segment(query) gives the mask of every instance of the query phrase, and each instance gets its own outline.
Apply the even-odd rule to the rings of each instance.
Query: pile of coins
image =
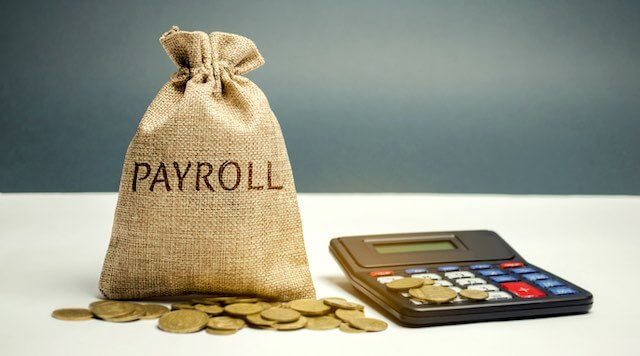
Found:
[[[478,301],[485,300],[490,296],[487,292],[479,290],[468,289],[462,290],[458,293],[454,290],[447,287],[434,285],[434,280],[427,278],[416,278],[408,277],[391,281],[385,284],[388,289],[399,292],[407,292],[410,296],[419,300],[437,304],[446,303],[455,299],[459,296],[464,299]]]
[[[59,309],[52,312],[52,317],[63,320],[88,320],[94,318],[114,322],[127,322],[148,319],[158,319],[158,328],[166,332],[179,333],[191,333],[206,329],[207,333],[218,335],[230,335],[247,326],[258,329],[287,331],[305,328],[312,330],[327,330],[339,328],[342,332],[357,333],[384,331],[387,327],[387,323],[381,320],[365,317],[363,305],[350,302],[342,298],[302,299],[285,302],[277,302],[251,297],[223,296],[210,296],[174,303],[170,309],[160,304],[143,304],[118,301],[104,300],[91,303],[88,309],[76,308]]]

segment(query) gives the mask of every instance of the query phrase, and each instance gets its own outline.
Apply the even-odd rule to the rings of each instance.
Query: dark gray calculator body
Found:
[[[330,250],[356,289],[362,292],[404,326],[423,326],[572,314],[588,312],[594,301],[591,293],[557,276],[527,262],[500,237],[495,232],[482,230],[359,236],[333,238],[330,244]],[[434,280],[436,285],[452,288],[458,292],[463,289],[476,289],[488,292],[489,298],[483,301],[471,301],[458,297],[449,303],[433,304],[412,298],[408,293],[389,290],[385,285],[388,281],[409,276],[417,278],[428,278]]]

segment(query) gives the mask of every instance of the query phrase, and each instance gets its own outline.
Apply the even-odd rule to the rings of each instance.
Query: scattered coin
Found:
[[[361,329],[359,329],[352,327],[347,323],[344,322],[340,324],[339,329],[344,332],[349,333],[365,333],[365,331]]]
[[[355,310],[337,309],[335,312],[336,317],[341,320],[345,322],[349,322],[350,319],[364,317],[364,312],[359,310]]]
[[[238,330],[245,326],[244,320],[227,316],[217,316],[219,317],[214,317],[208,320],[207,327],[210,328],[215,329]]]
[[[145,311],[144,315],[139,318],[143,320],[156,319],[168,312],[169,312],[169,308],[166,307],[162,305],[156,304],[142,304],[143,307]]]
[[[246,316],[246,315],[258,313],[262,311],[261,307],[255,304],[247,303],[241,302],[243,303],[236,303],[225,306],[224,311],[229,314],[236,316]]]
[[[288,307],[297,311],[304,315],[311,316],[317,316],[326,314],[331,311],[331,308],[322,301],[313,299],[300,299],[288,302]]]
[[[351,310],[363,310],[365,307],[359,304],[349,302],[342,298],[323,298],[322,300],[326,305],[337,308]]]
[[[361,318],[354,318],[349,321],[349,324],[353,327],[363,330],[371,332],[382,331],[386,329],[388,325],[384,321],[372,318],[367,318],[363,317]]]
[[[276,323],[277,321],[266,319],[262,317],[260,313],[255,313],[257,314],[251,314],[246,316],[246,319],[250,324],[260,326],[270,326]]]
[[[61,309],[53,310],[52,316],[57,319],[69,321],[75,321],[88,320],[93,318],[93,314],[90,310],[82,308],[65,308]]]
[[[424,283],[425,279],[408,277],[409,278],[403,278],[391,281],[385,284],[388,289],[395,291],[406,291],[413,288],[417,288],[421,287]]]
[[[305,326],[307,329],[316,330],[328,330],[338,328],[341,323],[341,321],[333,317],[327,316],[320,316],[318,317],[309,317]]]
[[[299,319],[301,315],[299,312],[293,309],[279,307],[275,307],[261,311],[260,315],[266,319],[284,323],[293,322]]]
[[[205,327],[209,321],[209,317],[206,313],[196,310],[176,310],[167,313],[161,316],[158,323],[158,327],[164,331],[176,333],[190,333],[199,331]]]
[[[294,330],[304,328],[307,322],[307,318],[303,316],[299,316],[301,317],[297,320],[293,322],[287,323],[277,323],[272,326],[274,329],[282,331]]]
[[[464,289],[459,292],[459,295],[464,298],[478,301],[487,299],[489,296],[487,292],[479,290],[468,289]]]
[[[414,288],[409,290],[409,294],[414,297],[418,299],[433,303],[445,303],[450,301],[456,298],[457,294],[455,291],[447,287],[435,286],[423,286],[419,288]]]
[[[186,309],[189,310],[194,309],[194,306],[192,302],[178,302],[171,305],[171,307],[172,310],[182,310]]]
[[[216,304],[208,304],[210,305],[202,304],[196,304],[194,307],[195,309],[206,313],[210,315],[218,315],[223,313],[224,312],[224,308]]]
[[[96,316],[102,319],[111,319],[128,315],[136,311],[135,305],[131,303],[114,301],[110,301],[108,302],[96,303],[90,306],[91,312]]]
[[[237,333],[237,330],[235,329],[219,329],[207,328],[206,331],[207,333],[217,335],[231,335]]]

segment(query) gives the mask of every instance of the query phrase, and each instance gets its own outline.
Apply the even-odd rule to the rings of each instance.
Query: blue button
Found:
[[[572,288],[563,286],[559,287],[554,287],[549,289],[549,291],[555,295],[560,295],[577,294],[577,291]]]
[[[550,288],[554,287],[563,286],[563,285],[564,284],[559,281],[551,279],[545,279],[547,280],[542,280],[536,281],[536,284],[544,288]]]
[[[510,275],[501,275],[497,276],[494,276],[490,277],[492,281],[497,283],[512,282],[517,281],[519,280],[515,277]]]
[[[408,268],[410,269],[405,269],[405,273],[407,274],[411,274],[424,273],[428,272],[428,269],[426,268]]]
[[[506,273],[502,270],[496,269],[490,269],[486,270],[483,270],[479,271],[480,274],[484,276],[494,276],[503,275]]]
[[[469,268],[471,270],[479,270],[492,268],[490,264],[473,264],[475,265],[470,265]]]
[[[536,281],[550,278],[546,275],[541,273],[531,273],[529,274],[524,274],[523,277],[524,278],[530,281]]]
[[[510,269],[511,272],[519,274],[531,273],[538,272],[534,269],[529,267],[521,267],[519,268],[514,268]]]
[[[459,267],[457,266],[442,266],[437,268],[437,269],[439,272],[443,272],[458,271],[459,269]]]

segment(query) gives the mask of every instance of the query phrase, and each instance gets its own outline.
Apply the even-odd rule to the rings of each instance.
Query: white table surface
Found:
[[[300,194],[300,204],[306,243],[312,274],[319,296],[341,296],[355,301],[365,299],[353,289],[329,253],[328,244],[331,237],[361,234],[475,229],[490,229],[497,232],[526,259],[592,292],[595,300],[592,312],[583,315],[420,328],[403,328],[391,322],[388,330],[382,333],[346,334],[336,330],[324,332],[306,330],[284,332],[244,329],[232,336],[216,336],[205,333],[178,335],[158,331],[155,320],[117,324],[98,321],[68,322],[52,319],[50,312],[59,307],[82,307],[99,297],[97,282],[108,243],[117,195],[112,193],[86,194],[0,194],[0,355],[230,355],[234,354],[281,355],[396,355],[414,353],[453,355],[471,352],[475,355],[513,354],[517,355],[564,354],[597,355],[621,355],[640,354],[637,342],[640,314],[636,297],[640,296],[639,265],[640,197],[570,196],[409,195],[385,194],[370,195]],[[368,305],[367,315],[385,318]]]

